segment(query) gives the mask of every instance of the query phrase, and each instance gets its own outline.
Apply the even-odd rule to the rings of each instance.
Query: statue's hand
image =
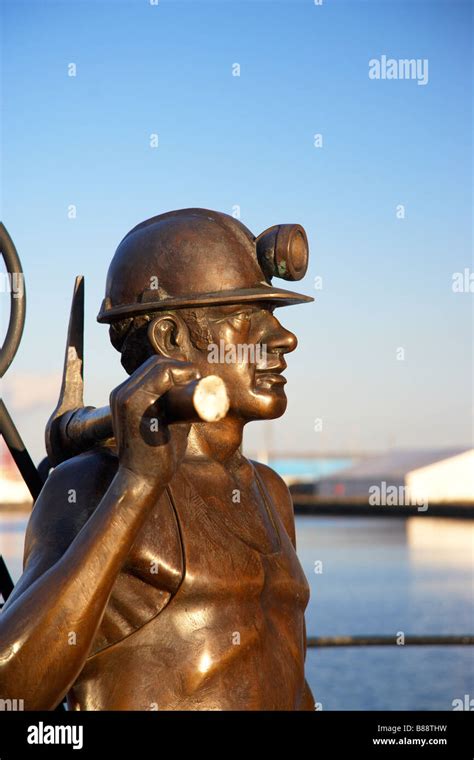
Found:
[[[144,363],[125,381],[111,392],[110,401],[113,427],[118,449],[119,468],[130,471],[144,480],[162,486],[170,481],[185,453],[190,425],[182,424],[169,426],[161,414],[160,399],[173,385],[185,384],[200,377],[198,371],[189,363],[181,361],[174,361],[158,356],[153,356]]]

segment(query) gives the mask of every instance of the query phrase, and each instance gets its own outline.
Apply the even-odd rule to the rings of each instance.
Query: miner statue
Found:
[[[295,524],[291,497],[283,480],[269,467],[246,459],[241,448],[244,425],[251,421],[276,419],[286,411],[285,356],[297,347],[296,336],[281,325],[275,314],[276,307],[309,302],[312,298],[272,285],[272,277],[301,280],[307,269],[308,247],[305,230],[298,224],[276,225],[256,237],[241,223],[228,215],[204,209],[185,209],[155,216],[133,228],[120,243],[111,263],[98,322],[106,324],[128,378],[110,393],[110,406],[96,409],[82,405],[82,280],[77,281],[69,329],[63,382],[59,403],[46,428],[50,472],[29,520],[25,543],[24,572],[0,614],[0,698],[22,699],[26,710],[52,710],[66,698],[69,710],[315,710],[314,699],[305,680],[306,633],[304,615],[310,591],[295,550]]]

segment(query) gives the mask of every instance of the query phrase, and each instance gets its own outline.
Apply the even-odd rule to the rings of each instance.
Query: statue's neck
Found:
[[[242,442],[244,424],[243,420],[227,417],[221,421],[212,423],[198,423],[192,425],[189,433],[186,454],[186,461],[200,459],[211,460],[232,467],[232,463],[241,459],[240,449]]]

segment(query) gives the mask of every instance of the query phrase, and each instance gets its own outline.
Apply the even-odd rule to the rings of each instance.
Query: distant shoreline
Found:
[[[0,514],[16,514],[28,516],[32,510],[32,502],[25,502],[21,504],[8,503],[0,505]]]
[[[404,518],[417,516],[458,518],[465,519],[474,519],[474,503],[470,502],[446,503],[442,502],[430,505],[425,512],[419,512],[416,506],[371,506],[365,500],[351,501],[320,499],[311,496],[295,494],[293,498],[295,515],[301,516],[362,517],[369,517]],[[0,504],[0,515],[18,515],[26,518],[31,514],[32,504],[26,502],[20,505],[14,504]]]

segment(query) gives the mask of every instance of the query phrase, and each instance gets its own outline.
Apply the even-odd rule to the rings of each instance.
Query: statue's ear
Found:
[[[189,336],[187,328],[185,324],[181,318],[172,312],[163,312],[155,317],[150,323],[148,329],[148,338],[153,349],[156,353],[168,358],[187,360],[187,350],[190,346]]]

